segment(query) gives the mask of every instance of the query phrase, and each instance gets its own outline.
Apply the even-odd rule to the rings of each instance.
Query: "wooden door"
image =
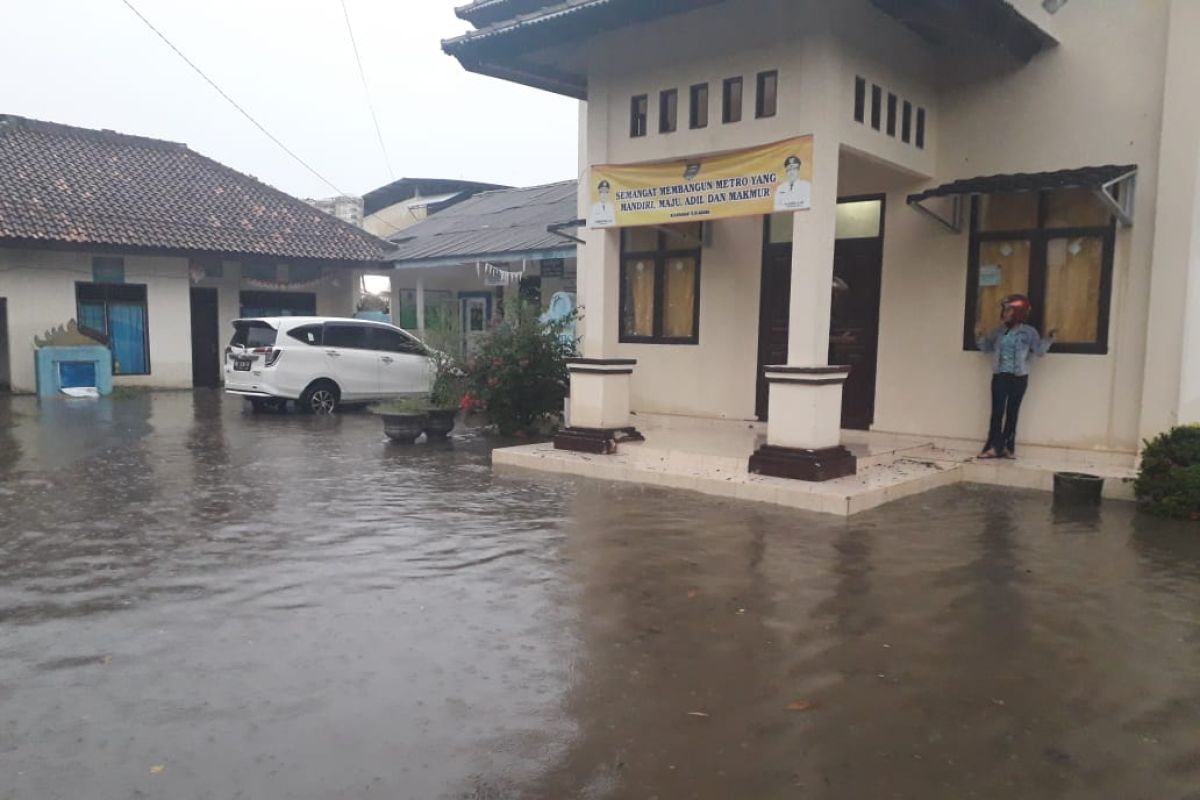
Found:
[[[840,239],[835,244],[829,359],[830,365],[847,365],[852,368],[843,389],[842,408],[842,427],[865,430],[872,424],[874,416],[882,262],[882,237],[868,238]]]
[[[216,288],[192,288],[190,297],[193,385],[197,387],[218,387],[221,383],[221,358],[219,341],[218,294]]]
[[[756,403],[756,415],[761,420],[767,420],[768,386],[762,370],[765,365],[787,364],[790,302],[791,262],[792,247],[790,243],[767,245],[764,251],[762,271]]]

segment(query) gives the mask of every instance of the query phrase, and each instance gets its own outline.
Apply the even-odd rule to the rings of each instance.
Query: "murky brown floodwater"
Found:
[[[1109,503],[1098,517],[1055,515],[1048,495],[963,488],[932,493],[845,521],[682,493],[530,474],[493,474],[481,439],[405,449],[384,444],[374,417],[252,416],[215,393],[168,393],[80,404],[0,398],[0,799],[214,798],[548,798],[816,798],[1109,798],[1159,800],[1200,797],[1200,531],[1141,519],[1126,505]]]

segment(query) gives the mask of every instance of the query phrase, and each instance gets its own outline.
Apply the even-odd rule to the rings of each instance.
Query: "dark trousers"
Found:
[[[1019,376],[1009,373],[994,374],[991,386],[992,405],[989,432],[985,449],[993,449],[998,453],[1002,450],[1015,452],[1015,440],[1020,406],[1028,385],[1028,376]]]

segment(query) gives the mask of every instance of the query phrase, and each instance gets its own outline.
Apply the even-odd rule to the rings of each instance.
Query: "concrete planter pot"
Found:
[[[386,414],[380,414],[383,421],[384,433],[394,442],[404,444],[413,444],[424,430],[427,422],[427,414],[421,413]]]
[[[1098,476],[1074,472],[1057,472],[1054,476],[1054,500],[1058,502],[1075,505],[1097,505],[1101,503],[1104,479]]]
[[[458,410],[454,408],[432,408],[427,411],[424,430],[429,440],[442,440],[446,439],[455,426],[455,422]]]

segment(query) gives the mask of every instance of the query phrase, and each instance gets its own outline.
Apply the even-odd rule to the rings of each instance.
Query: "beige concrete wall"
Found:
[[[1149,327],[1140,426],[1141,437],[1150,437],[1179,422],[1200,422],[1200,104],[1196,100],[1196,82],[1200,72],[1200,51],[1195,40],[1200,28],[1200,4],[1191,0],[1172,0],[1170,15],[1170,32],[1166,47],[1166,69],[1159,147],[1161,159],[1156,172],[1160,192],[1154,210],[1155,237],[1149,306]]]
[[[592,48],[587,125],[587,164],[646,162],[747,147],[846,125],[855,146],[920,174],[932,174],[938,100],[932,86],[934,67],[926,48],[863,0],[831,5],[821,0],[748,0],[722,4],[599,37]],[[859,74],[928,108],[929,146],[923,151],[859,124],[852,125],[855,78]],[[779,71],[777,116],[755,119],[756,73],[771,70]],[[743,117],[739,123],[721,123],[723,79],[740,76],[743,80]],[[709,87],[708,127],[692,131],[688,126],[689,86],[707,82]],[[659,134],[659,91],[673,88],[679,90],[677,131]],[[631,98],[641,93],[649,96],[648,135],[636,138],[629,137]],[[870,43],[878,41],[884,28],[892,32],[887,49],[870,49]]]
[[[1021,438],[1040,444],[1133,451],[1137,447],[1157,185],[1159,124],[1167,14],[1166,0],[1133,3],[1069,3],[1054,18],[1061,43],[1021,69],[943,91],[939,113],[938,183],[969,176],[1117,163],[1139,165],[1135,226],[1118,230],[1107,356],[1052,354],[1037,364],[1021,423]],[[978,354],[954,349],[962,334],[967,237],[942,235],[936,226],[909,213],[899,195],[891,199],[885,252],[884,299],[878,429],[903,431],[928,430],[946,435],[982,435],[980,417],[989,401]],[[907,326],[900,318],[919,285],[933,294],[922,313]],[[918,376],[906,369],[902,352],[928,354]],[[933,386],[962,398],[956,403],[937,402],[938,393]]]
[[[962,348],[969,237],[946,231],[904,205],[907,193],[960,177],[1131,162],[1140,166],[1135,223],[1117,234],[1108,355],[1054,354],[1037,363],[1021,426],[1021,439],[1048,445],[1127,451],[1137,449],[1144,390],[1166,408],[1176,402],[1181,349],[1167,346],[1146,365],[1151,273],[1154,244],[1158,175],[1195,165],[1196,148],[1159,167],[1168,0],[1127,3],[1070,3],[1052,18],[1031,6],[1022,10],[1062,42],[1024,67],[977,74],[979,65],[941,63],[905,29],[861,3],[788,5],[757,0],[722,5],[600,38],[593,57],[590,98],[580,127],[581,165],[649,161],[748,146],[806,132],[838,136],[844,155],[837,194],[888,192],[876,429],[954,437],[982,437],[988,406],[986,358]],[[589,313],[586,355],[638,358],[632,389],[634,410],[747,418],[753,411],[761,240],[761,219],[716,222],[714,244],[703,252],[699,346],[624,345],[617,343],[616,233],[587,232],[581,275],[581,299]],[[915,155],[852,120],[853,77],[856,73],[927,107],[927,150]],[[1179,267],[1156,294],[1163,311],[1161,339],[1181,342],[1186,269]],[[780,69],[780,114],[773,120],[753,120],[753,76],[759,69]],[[735,73],[747,78],[743,123],[720,124],[720,80]],[[687,131],[687,86],[706,79],[710,84],[709,128]],[[679,131],[657,133],[657,91],[672,87],[680,88]],[[649,134],[636,140],[628,136],[630,96],[649,94]],[[1190,214],[1197,184],[1194,173],[1177,182]],[[1190,52],[1175,66],[1185,88],[1197,70]],[[1194,25],[1179,25],[1185,48]],[[687,37],[667,35],[686,27]]]
[[[635,411],[749,419],[754,416],[758,341],[758,308],[761,277],[762,219],[756,217],[713,222],[711,245],[703,248],[701,254],[699,345],[612,344],[608,356],[638,359],[633,378],[631,406]]]
[[[91,253],[0,248],[0,296],[8,297],[8,306],[12,388],[18,392],[36,392],[33,337],[43,335],[50,328],[76,318],[75,283],[92,281]],[[146,285],[150,375],[115,376],[114,383],[119,386],[182,388],[191,386],[190,305],[187,260],[179,257],[125,256],[126,282]]]

